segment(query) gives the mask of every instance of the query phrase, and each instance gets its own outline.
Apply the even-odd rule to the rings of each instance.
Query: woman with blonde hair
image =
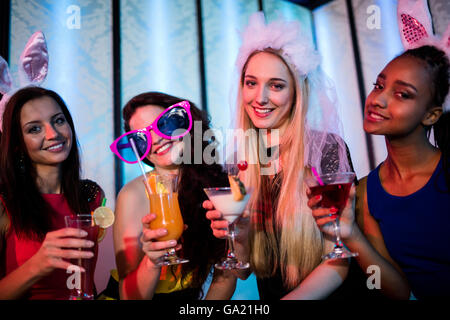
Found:
[[[260,299],[318,299],[325,298],[338,288],[347,275],[348,263],[346,259],[321,261],[321,256],[333,248],[333,241],[322,234],[316,224],[307,205],[306,187],[303,178],[310,173],[313,166],[319,173],[342,172],[351,170],[347,149],[340,135],[340,128],[333,88],[319,68],[320,57],[312,47],[310,41],[302,35],[296,22],[276,21],[266,25],[262,12],[251,16],[249,24],[243,35],[243,42],[238,55],[236,64],[238,77],[236,123],[236,129],[253,130],[256,134],[249,134],[245,144],[238,145],[237,158],[249,162],[248,169],[240,173],[241,181],[253,190],[249,205],[250,219],[245,225],[241,220],[241,229],[248,230],[248,238],[243,231],[238,241],[237,252],[241,260],[250,262],[251,270],[256,274]],[[206,201],[203,206],[210,210],[207,214],[216,237],[225,237],[227,224],[219,211],[215,210],[211,202]]]

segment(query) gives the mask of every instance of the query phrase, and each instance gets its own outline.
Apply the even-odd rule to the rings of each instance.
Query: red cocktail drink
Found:
[[[329,208],[333,207],[338,210],[337,214],[339,214],[345,206],[347,201],[352,183],[340,183],[324,185],[320,185],[312,187],[310,187],[311,193],[313,196],[320,195],[322,196],[321,205],[323,207]]]
[[[324,259],[350,258],[358,255],[358,253],[354,253],[347,250],[340,239],[340,234],[339,225],[337,221],[339,215],[345,207],[347,203],[352,183],[354,182],[355,174],[351,172],[342,172],[319,175],[313,167],[312,171],[314,175],[310,177],[305,177],[305,182],[309,187],[312,196],[322,195],[322,199],[318,205],[323,208],[334,208],[334,210],[330,210],[330,216],[337,218],[333,221],[335,233],[335,245],[333,251],[322,257]]]
[[[94,285],[95,257],[87,259],[71,259],[70,262],[74,265],[83,268],[86,272],[82,272],[78,269],[68,270],[68,278],[67,285],[71,292],[70,295],[70,300],[94,300]],[[85,215],[79,215],[75,217],[65,217],[66,227],[81,229],[87,232],[87,236],[82,239],[93,241],[96,244],[100,227],[94,224],[92,216],[88,214]],[[79,248],[78,250],[92,251],[95,248]]]

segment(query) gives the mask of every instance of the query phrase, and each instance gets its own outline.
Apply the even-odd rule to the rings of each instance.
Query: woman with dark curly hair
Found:
[[[3,129],[0,147],[0,299],[69,299],[70,293],[67,282],[69,276],[66,269],[72,265],[66,260],[73,259],[94,259],[94,267],[97,256],[97,244],[84,238],[88,234],[80,229],[65,228],[64,217],[85,213],[89,213],[99,206],[103,197],[103,190],[94,182],[80,179],[80,161],[75,130],[72,118],[62,98],[53,91],[38,87],[27,87],[18,91],[11,97],[6,105],[3,117]],[[89,248],[82,251],[78,248]],[[93,276],[95,267],[91,271]]]
[[[119,290],[121,299],[157,299],[161,298],[190,299],[200,299],[203,295],[202,287],[211,271],[211,266],[222,257],[225,250],[225,241],[214,237],[205,216],[205,211],[202,207],[202,202],[207,198],[202,188],[220,186],[227,183],[227,175],[223,173],[220,164],[206,164],[204,160],[199,164],[193,164],[186,160],[180,164],[174,160],[180,156],[194,161],[194,152],[204,151],[212,141],[202,141],[202,150],[194,150],[194,133],[189,131],[187,139],[171,140],[163,138],[151,130],[151,139],[150,150],[143,161],[155,168],[147,174],[178,174],[179,178],[178,198],[183,220],[187,227],[182,236],[181,245],[174,241],[156,241],[168,231],[164,229],[149,229],[149,223],[156,218],[154,213],[149,213],[148,201],[141,176],[133,180],[123,187],[118,196],[116,206],[116,221],[114,227],[114,241],[116,260],[119,276]],[[124,106],[123,113],[126,132],[145,128],[170,107],[183,101],[182,99],[158,92],[147,92],[134,97]],[[206,295],[206,299],[229,299],[235,290],[236,280],[234,276],[223,274],[216,270],[213,275],[212,282]],[[178,255],[190,261],[188,263],[172,266],[156,267],[157,260],[165,254],[167,249],[175,247],[179,251]],[[209,128],[209,121],[206,115],[189,101],[192,122],[201,122],[201,132],[195,132],[203,138],[204,134]]]

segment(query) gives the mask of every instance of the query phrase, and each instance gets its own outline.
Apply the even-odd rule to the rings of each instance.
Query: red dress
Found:
[[[23,298],[25,299],[44,300],[68,300],[70,293],[66,283],[68,278],[71,274],[66,273],[66,270],[60,269],[55,269],[54,271],[34,284]],[[11,226],[6,236],[6,275],[7,275],[22,265],[35,254],[36,254],[42,244],[41,241],[32,240],[24,238],[19,238]],[[65,222],[64,217],[73,215],[63,194],[42,194],[43,197],[52,208],[57,215],[52,215],[52,231],[65,228]],[[91,210],[93,210],[99,206],[102,199],[101,192],[97,192],[94,198],[89,203]],[[98,245],[94,245],[94,266],[97,259]],[[95,268],[92,268],[92,277],[94,272]]]

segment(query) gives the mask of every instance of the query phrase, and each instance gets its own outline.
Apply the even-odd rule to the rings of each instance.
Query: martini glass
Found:
[[[352,184],[355,178],[355,173],[351,172],[341,172],[337,173],[325,174],[319,175],[315,173],[314,176],[305,178],[305,181],[311,191],[311,196],[321,195],[322,199],[320,205],[325,208],[331,208],[333,207],[337,209],[336,218],[333,222],[335,234],[335,240],[334,249],[329,253],[322,257],[324,260],[329,259],[335,259],[348,258],[358,256],[358,253],[353,253],[346,249],[341,240],[340,235],[340,231],[338,219],[347,202]]]
[[[216,209],[221,212],[223,216],[228,222],[228,249],[226,258],[222,262],[215,264],[215,268],[222,270],[245,269],[249,268],[249,263],[242,262],[237,259],[235,253],[235,222],[237,218],[241,216],[250,198],[251,190],[247,190],[247,192],[243,199],[238,201],[234,200],[230,187],[222,187],[220,188],[205,188],[204,190],[210,200]]]

